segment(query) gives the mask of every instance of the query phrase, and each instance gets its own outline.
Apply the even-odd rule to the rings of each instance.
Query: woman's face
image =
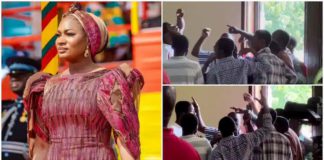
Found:
[[[85,58],[84,55],[85,51],[87,48],[87,36],[84,31],[81,25],[76,18],[75,18],[71,16],[66,16],[68,17],[64,17],[59,25],[57,33],[56,46],[58,53],[59,57],[64,59],[70,62],[76,62],[80,60]],[[90,51],[89,53],[89,58],[90,56]]]

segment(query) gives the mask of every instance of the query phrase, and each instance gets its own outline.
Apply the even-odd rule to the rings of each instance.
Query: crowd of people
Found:
[[[227,25],[229,31],[222,34],[213,47],[214,51],[206,51],[202,49],[203,42],[210,36],[211,28],[204,28],[201,35],[191,51],[192,56],[198,58],[198,61],[188,58],[189,46],[189,42],[184,34],[185,24],[184,13],[182,9],[177,9],[177,21],[176,26],[167,22],[163,22],[163,60],[164,76],[167,80],[169,78],[172,84],[262,84],[285,84],[306,83],[307,69],[304,63],[298,60],[294,54],[294,49],[297,44],[295,38],[285,31],[280,29],[276,30],[272,34],[266,30],[257,30],[252,34],[233,26]],[[240,42],[247,42],[247,47],[237,47],[232,36],[234,34],[240,34]]]
[[[163,156],[165,160],[177,159],[198,160],[260,160],[265,159],[288,160],[303,160],[307,152],[305,144],[299,138],[300,131],[296,131],[293,126],[290,126],[290,121],[286,118],[278,111],[273,109],[268,105],[265,91],[261,89],[261,99],[254,98],[250,93],[243,93],[243,100],[247,103],[246,108],[232,107],[233,111],[229,113],[218,122],[218,128],[206,125],[201,115],[199,105],[196,99],[192,98],[192,102],[188,101],[180,101],[176,102],[176,91],[174,87],[170,86],[163,86]],[[176,117],[175,123],[170,122],[171,116],[174,109]]]

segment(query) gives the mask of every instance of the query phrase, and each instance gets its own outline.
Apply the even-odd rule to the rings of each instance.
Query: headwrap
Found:
[[[106,46],[108,42],[108,32],[105,24],[103,20],[100,18],[91,13],[88,13],[82,10],[81,9],[81,5],[78,3],[74,3],[69,10],[68,14],[66,15],[71,15],[73,16],[79,21],[87,35],[89,48],[92,59],[94,59],[94,58],[96,54],[101,52]]]

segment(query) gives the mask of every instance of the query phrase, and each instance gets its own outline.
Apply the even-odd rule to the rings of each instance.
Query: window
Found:
[[[268,95],[270,95],[267,103],[275,109],[279,108],[284,109],[286,102],[289,101],[306,104],[309,98],[312,97],[312,87],[310,86],[270,86],[268,89]],[[303,124],[301,128],[301,132],[306,138],[310,139],[312,136],[312,126]]]
[[[295,37],[296,41],[297,41],[297,45],[294,52],[295,56],[301,61],[304,62],[304,34],[305,12],[305,2],[260,2],[260,18],[259,23],[260,29],[265,29],[272,32],[278,29],[282,29],[288,32],[291,36]]]

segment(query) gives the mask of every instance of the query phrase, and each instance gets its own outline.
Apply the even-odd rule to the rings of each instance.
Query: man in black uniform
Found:
[[[2,160],[24,160],[28,159],[27,129],[27,113],[24,111],[23,100],[22,98],[26,83],[29,77],[36,72],[40,70],[40,63],[36,61],[29,58],[23,57],[10,57],[6,62],[10,72],[9,74],[10,78],[10,84],[11,90],[19,97],[15,100],[8,100],[2,101],[2,127],[1,125],[2,133]],[[5,92],[1,94],[6,94]]]

